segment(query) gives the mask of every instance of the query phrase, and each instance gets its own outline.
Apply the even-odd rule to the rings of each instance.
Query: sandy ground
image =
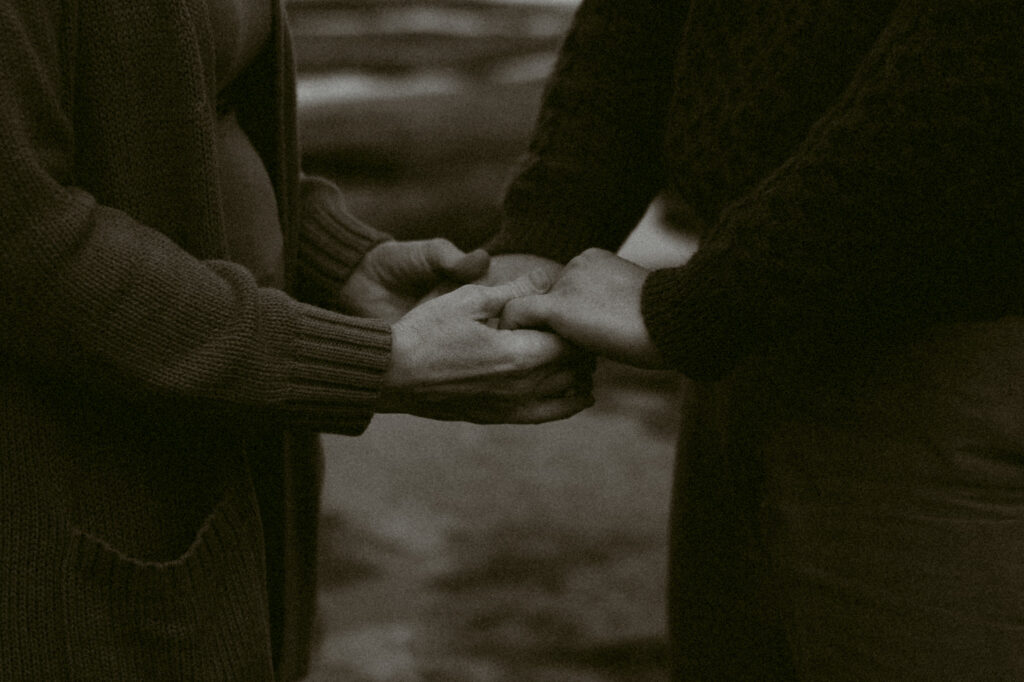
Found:
[[[568,420],[540,426],[485,426],[436,422],[400,415],[379,415],[361,438],[326,437],[327,456],[320,600],[320,638],[312,679],[390,682],[445,680],[454,682],[664,680],[663,634],[665,535],[675,434],[678,381],[673,374],[644,372],[604,362],[598,370],[595,407]]]

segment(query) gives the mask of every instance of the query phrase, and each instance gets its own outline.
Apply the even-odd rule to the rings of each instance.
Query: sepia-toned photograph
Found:
[[[1004,0],[772,0],[0,0],[0,682],[1012,682],[1024,676],[1024,7]]]

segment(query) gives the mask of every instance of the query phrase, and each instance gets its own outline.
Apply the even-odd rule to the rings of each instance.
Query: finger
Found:
[[[445,265],[444,274],[449,278],[462,283],[472,282],[485,276],[489,270],[490,260],[490,255],[481,248],[461,256],[456,260]]]
[[[525,373],[548,365],[562,367],[571,366],[578,352],[576,347],[554,334],[538,330],[524,329],[500,330],[496,332],[501,335],[501,340],[513,362],[513,371]]]
[[[541,295],[533,295],[516,298],[508,301],[502,309],[498,326],[499,329],[511,330],[548,327],[553,302],[549,296]]]
[[[542,269],[535,269],[512,281],[492,287],[480,287],[480,298],[478,302],[478,312],[484,316],[477,319],[485,319],[499,316],[502,310],[508,302],[522,297],[539,295],[547,292],[555,282],[552,274]]]
[[[479,249],[467,254],[446,239],[439,238],[428,241],[425,255],[429,269],[438,278],[450,278],[463,283],[475,280],[485,275],[488,269],[490,257],[486,251]]]
[[[585,395],[591,393],[592,385],[589,375],[580,375],[573,371],[563,369],[551,373],[539,381],[533,390],[534,394],[543,398],[563,397]]]
[[[570,395],[531,402],[514,409],[507,419],[508,423],[535,424],[568,418],[587,408],[591,407],[594,403],[593,396],[588,395]]]

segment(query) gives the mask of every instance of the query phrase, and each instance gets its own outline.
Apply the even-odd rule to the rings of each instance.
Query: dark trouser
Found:
[[[1024,317],[1009,317],[996,322],[945,326],[897,348],[861,350],[855,361],[841,361],[800,374],[750,371],[716,387],[696,387],[683,436],[673,520],[670,621],[677,680],[1024,680]]]

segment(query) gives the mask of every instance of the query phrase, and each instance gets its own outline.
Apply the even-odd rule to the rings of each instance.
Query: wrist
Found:
[[[410,347],[409,334],[405,326],[399,321],[391,326],[391,346],[388,364],[382,376],[375,412],[384,413],[404,413],[409,411],[405,405],[408,399],[408,388],[413,382],[410,357]]]

